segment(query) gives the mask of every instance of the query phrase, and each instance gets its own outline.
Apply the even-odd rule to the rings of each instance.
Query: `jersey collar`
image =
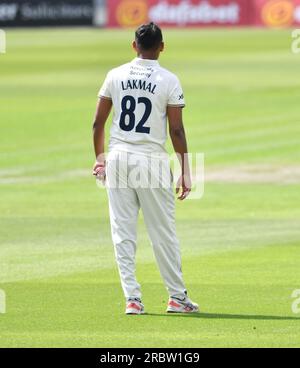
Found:
[[[133,60],[133,63],[140,65],[147,66],[155,66],[159,65],[159,64],[158,60],[154,60],[138,58],[138,57]]]

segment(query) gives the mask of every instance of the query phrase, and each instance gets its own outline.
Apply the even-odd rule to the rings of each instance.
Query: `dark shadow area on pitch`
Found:
[[[179,313],[162,314],[148,313],[144,315],[162,317],[177,317],[188,318],[211,319],[226,319],[249,320],[276,320],[281,321],[279,320],[286,321],[300,321],[300,317],[278,316],[256,315],[251,315],[229,314],[206,313],[190,314],[177,314]]]

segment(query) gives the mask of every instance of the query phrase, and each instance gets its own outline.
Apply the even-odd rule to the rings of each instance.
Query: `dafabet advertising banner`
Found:
[[[254,26],[285,27],[300,24],[300,0],[108,0],[108,27],[135,27],[148,21],[153,21],[163,26],[178,27],[211,27]]]
[[[212,0],[206,1],[192,0],[188,1],[180,0],[170,0],[166,1],[152,0],[112,0],[108,2],[109,6],[109,14],[108,25],[112,27],[127,27],[136,26],[149,20],[153,21],[163,26],[180,26],[184,27],[193,26],[228,26],[245,25],[249,22],[248,18],[251,10],[248,5],[250,0]]]

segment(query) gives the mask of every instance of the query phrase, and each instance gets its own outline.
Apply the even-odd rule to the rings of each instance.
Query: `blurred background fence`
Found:
[[[151,20],[163,26],[178,27],[239,27],[243,26],[278,27],[290,27],[300,25],[300,0],[4,0],[0,0],[0,27],[47,26],[92,26],[114,28],[133,27]]]

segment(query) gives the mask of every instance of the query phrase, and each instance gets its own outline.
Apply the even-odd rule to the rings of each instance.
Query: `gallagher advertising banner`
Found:
[[[0,0],[0,27],[11,26],[33,26],[70,25],[92,25],[93,22],[94,6],[93,0],[43,0]]]
[[[255,4],[256,14],[255,24],[260,26],[275,27],[287,27],[300,25],[300,0],[254,0]]]
[[[249,0],[151,0],[108,0],[108,27],[134,27],[151,20],[163,26],[187,27],[204,26],[238,26],[249,25],[254,18],[252,2]]]

